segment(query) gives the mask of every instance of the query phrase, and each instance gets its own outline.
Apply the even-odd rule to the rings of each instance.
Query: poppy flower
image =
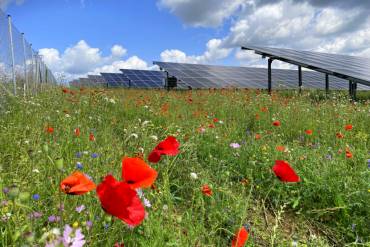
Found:
[[[131,226],[137,226],[144,220],[145,216],[145,210],[138,195],[136,191],[130,187],[130,185],[124,182],[117,181],[112,175],[108,175],[97,187],[97,194],[101,203],[101,205],[105,212],[114,216],[122,220]]]
[[[122,161],[122,177],[123,181],[130,185],[131,189],[145,188],[149,188],[153,184],[157,177],[157,171],[152,168],[148,165],[142,159],[138,158],[131,158],[125,157]]]
[[[283,182],[299,182],[300,180],[300,178],[286,161],[281,160],[277,160],[276,159],[275,164],[272,169],[276,176]]]
[[[255,119],[258,120],[260,119],[260,116],[257,112],[257,114],[255,114]]]
[[[344,138],[344,135],[342,133],[338,132],[337,134],[336,132],[336,136],[339,140],[340,139]]]
[[[210,123],[208,127],[211,128],[215,128],[215,126],[212,122],[211,125]]]
[[[67,194],[74,195],[81,195],[86,193],[96,188],[96,185],[88,178],[82,173],[78,171],[76,171],[71,175],[66,178],[61,182],[60,187],[63,192]]]
[[[353,156],[350,150],[348,149],[350,148],[346,148],[345,154],[346,158],[352,158]]]
[[[313,131],[309,129],[304,131],[306,132],[305,133],[308,135],[312,135],[313,133]]]
[[[78,128],[77,127],[74,131],[75,136],[78,137],[80,136],[80,129]]]
[[[149,155],[148,160],[153,163],[156,163],[160,161],[161,154],[162,155],[167,155],[174,156],[178,154],[179,152],[179,148],[180,144],[175,137],[171,136],[168,136],[166,139],[158,144]]]
[[[354,127],[350,124],[346,125],[345,126],[345,130],[348,131],[352,130],[353,128]]]
[[[255,140],[257,140],[261,139],[261,135],[259,134],[255,134]]]
[[[54,128],[50,126],[47,126],[46,128],[46,132],[50,134],[52,134],[54,132]]]
[[[280,152],[283,152],[287,149],[283,146],[279,146],[281,145],[277,146],[276,145],[276,150]]]
[[[268,108],[266,107],[262,107],[261,110],[263,112],[268,112]]]
[[[95,141],[95,137],[93,133],[90,133],[89,138],[90,141]]]
[[[206,184],[202,186],[201,190],[204,195],[208,196],[212,196],[213,193],[210,187]]]
[[[232,241],[232,247],[243,247],[248,239],[249,235],[249,231],[247,227],[245,226],[243,226],[237,231]]]
[[[213,118],[213,122],[216,123],[220,122],[219,121],[219,119],[217,118]]]
[[[70,91],[66,88],[63,88],[62,91],[64,93],[68,93]]]
[[[281,126],[281,122],[278,120],[274,121],[273,122],[273,126],[278,126],[276,127]]]

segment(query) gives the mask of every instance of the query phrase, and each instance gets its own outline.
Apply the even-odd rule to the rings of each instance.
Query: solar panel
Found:
[[[108,87],[129,87],[129,80],[124,74],[118,73],[101,73],[102,76],[106,82]]]
[[[140,70],[124,69],[119,70],[130,80],[130,83],[131,87],[140,88],[163,88],[164,84],[164,79],[166,78],[166,74],[162,71]]]
[[[213,65],[187,64],[181,63],[155,62],[154,63],[172,75],[176,77],[187,86],[194,88],[241,88],[262,89],[267,88],[267,74],[268,70],[264,68],[246,67],[217,66]],[[298,86],[298,70],[273,69],[272,71],[273,87],[280,89],[296,89]],[[314,71],[302,71],[303,79],[303,84],[304,88],[325,89],[325,75]],[[344,79],[333,77],[331,80],[331,88],[338,89],[348,89],[348,84]]]
[[[275,48],[247,45],[241,49],[254,50],[258,54],[271,57],[279,60],[298,65],[345,79],[354,81],[365,85],[370,86],[370,58],[367,58],[345,55],[324,53],[307,51],[301,51],[289,49]]]

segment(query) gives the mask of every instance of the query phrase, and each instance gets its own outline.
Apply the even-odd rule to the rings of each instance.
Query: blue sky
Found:
[[[265,62],[254,54],[240,51],[240,46],[246,43],[365,56],[370,56],[370,5],[370,1],[350,0],[325,0],[321,1],[293,0],[124,0],[0,0],[0,7],[13,16],[13,22],[19,30],[26,33],[26,38],[44,57],[45,62],[57,76],[63,75],[67,79],[103,72],[117,72],[121,68],[153,69],[152,60],[195,63],[220,64],[244,66],[265,66]],[[289,65],[276,62],[274,66],[280,68],[290,68]]]

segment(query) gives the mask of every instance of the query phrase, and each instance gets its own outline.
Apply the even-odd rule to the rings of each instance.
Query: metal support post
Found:
[[[302,79],[302,67],[300,66],[298,66],[298,78],[299,92],[300,94],[302,91],[302,84],[303,86]]]
[[[268,60],[268,93],[271,94],[272,88],[272,67],[271,69],[273,60],[274,59],[270,58]]]
[[[16,86],[17,88],[16,81],[15,66],[14,49],[13,39],[12,30],[12,24],[11,17],[12,16],[8,15],[8,27],[10,43],[11,58],[12,62],[12,72],[13,88],[14,86],[13,92],[15,96],[17,91]]]
[[[27,61],[26,50],[26,46],[25,42],[24,33],[22,33],[23,48],[24,58],[24,70],[25,76],[24,93],[24,97],[26,94],[26,90],[29,90],[28,74],[27,71]]]
[[[329,75],[327,74],[325,74],[325,86],[326,94],[330,93],[329,92]]]

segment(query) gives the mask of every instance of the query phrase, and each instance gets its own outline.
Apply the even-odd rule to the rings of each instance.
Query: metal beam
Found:
[[[274,59],[270,58],[268,60],[268,93],[271,94],[272,88],[272,64],[273,60]]]
[[[329,74],[325,74],[325,86],[326,94],[330,93],[329,92]]]
[[[302,79],[302,67],[300,66],[298,66],[298,78],[299,92],[300,94],[302,91],[302,84],[303,86]]]

